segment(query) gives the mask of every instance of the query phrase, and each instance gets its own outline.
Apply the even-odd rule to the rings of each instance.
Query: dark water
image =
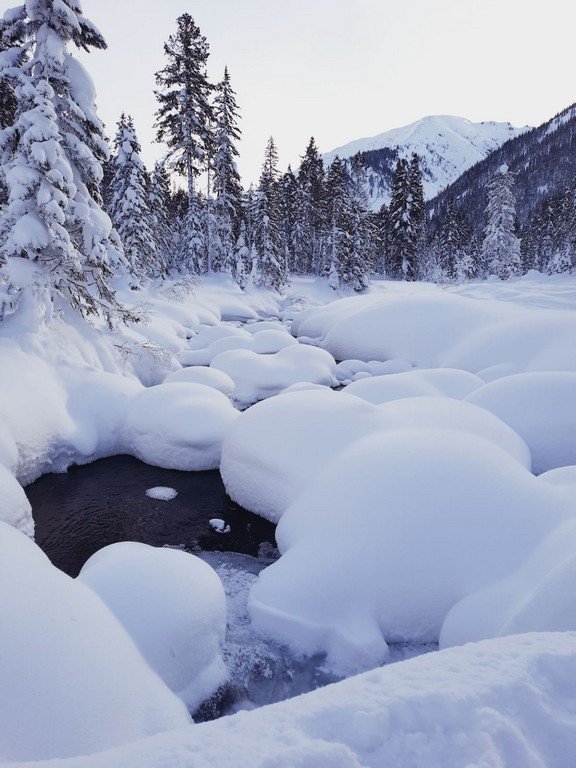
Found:
[[[35,540],[56,566],[72,576],[76,576],[88,558],[102,547],[120,541],[137,541],[157,546],[168,545],[180,546],[190,551],[230,551],[256,556],[262,544],[274,545],[274,525],[238,506],[227,496],[218,471],[183,472],[152,467],[128,456],[116,456],[71,469],[65,474],[51,474],[43,476],[25,489],[31,503],[36,527]],[[176,498],[170,501],[155,500],[145,495],[145,491],[155,486],[166,486],[178,490]],[[232,530],[226,534],[218,533],[208,524],[211,518],[223,518]]]

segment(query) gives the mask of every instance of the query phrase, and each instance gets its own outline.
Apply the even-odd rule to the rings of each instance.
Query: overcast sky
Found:
[[[84,13],[100,28],[108,42],[108,51],[82,56],[97,86],[99,111],[111,134],[122,109],[133,115],[147,164],[162,156],[163,146],[153,143],[154,73],[164,65],[162,45],[175,26],[175,17],[189,11],[210,43],[209,73],[217,81],[227,63],[241,110],[243,137],[239,167],[246,183],[257,178],[266,141],[270,134],[277,140],[282,167],[295,164],[312,134],[324,152],[359,137],[377,134],[432,114],[454,114],[474,120],[508,120],[517,125],[538,124],[576,100],[576,55],[574,51],[574,7],[567,0],[304,0],[83,0]],[[0,0],[3,10],[16,3]]]

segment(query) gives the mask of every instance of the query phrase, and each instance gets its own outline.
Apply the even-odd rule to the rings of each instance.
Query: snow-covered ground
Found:
[[[182,285],[133,292],[120,285],[122,299],[147,303],[148,323],[110,331],[85,325],[63,308],[49,319],[26,307],[0,324],[0,520],[0,594],[0,663],[1,761],[71,758],[67,766],[147,766],[174,765],[295,766],[566,766],[575,749],[574,692],[576,609],[573,593],[576,536],[576,277],[531,274],[519,280],[478,282],[452,287],[375,281],[368,295],[337,297],[322,280],[296,279],[285,296],[262,291],[244,293],[226,279],[206,278],[191,295]],[[277,523],[280,557],[263,569],[215,555],[204,566],[188,553],[114,547],[98,554],[76,581],[60,574],[27,537],[34,533],[30,508],[21,486],[42,474],[118,453],[130,453],[158,466],[194,470],[220,466],[228,493],[243,506]],[[372,671],[293,700],[192,728],[179,695],[192,709],[228,679],[260,705],[384,663],[395,643],[438,643],[446,650]],[[228,598],[228,631],[224,641],[223,582]],[[112,748],[116,750],[81,759],[77,756]]]

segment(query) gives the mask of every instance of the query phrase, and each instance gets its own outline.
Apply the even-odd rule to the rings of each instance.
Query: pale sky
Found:
[[[163,42],[174,29],[176,16],[189,11],[210,43],[209,73],[213,80],[219,80],[227,63],[241,110],[243,137],[239,167],[246,184],[257,179],[267,136],[275,136],[283,170],[289,162],[295,166],[312,134],[323,152],[360,137],[374,135],[432,114],[451,114],[477,120],[509,121],[517,125],[539,124],[576,100],[576,56],[573,45],[576,12],[568,0],[304,0],[83,0],[84,13],[102,30],[110,48],[82,57],[97,86],[99,112],[112,136],[121,110],[133,115],[147,165],[151,165],[165,150],[154,142],[154,73],[164,65]],[[1,11],[17,3],[0,0]]]

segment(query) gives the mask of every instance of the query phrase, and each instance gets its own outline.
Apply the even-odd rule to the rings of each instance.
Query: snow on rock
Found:
[[[178,494],[176,490],[170,487],[156,486],[146,490],[146,496],[158,500],[169,501],[174,499]]]
[[[245,405],[251,404],[277,394],[293,383],[306,382],[333,386],[338,383],[335,377],[335,362],[331,355],[324,350],[295,343],[281,350],[275,354],[265,355],[249,350],[232,350],[223,352],[213,359],[211,367],[226,373],[234,380],[236,386],[235,397],[238,402]],[[262,334],[271,332],[262,330]]]
[[[462,400],[484,384],[483,380],[473,374],[462,370],[442,368],[443,369],[422,369],[399,373],[376,376],[355,381],[346,387],[346,392],[373,403],[377,404],[408,397],[433,396],[443,396]]]
[[[286,393],[259,403],[243,413],[227,433],[223,444],[220,471],[228,494],[241,506],[274,522],[278,521],[285,510],[307,483],[312,480],[329,460],[355,440],[377,429],[382,420],[374,406],[358,399],[331,390]]]
[[[495,414],[514,429],[527,442],[532,455],[534,472],[539,473],[565,465],[576,464],[576,373],[560,372],[540,372],[519,374],[495,380],[472,393],[467,400]]]
[[[87,587],[56,569],[30,539],[6,524],[0,523],[0,701],[0,761],[17,761],[72,757],[111,748],[162,731],[186,725],[190,721],[186,709],[145,662],[131,639],[100,599]]]
[[[412,370],[414,366],[406,360],[402,360],[374,361],[366,362],[359,360],[352,359],[342,361],[336,365],[336,375],[339,381],[343,384],[347,384],[359,374],[364,372],[371,376],[401,373]]]
[[[492,637],[535,631],[559,631],[576,630],[576,595],[574,588],[576,577],[576,521],[570,520],[557,527],[515,573],[465,598],[454,606],[445,619],[440,636],[441,645],[445,647]]]
[[[249,601],[254,628],[305,654],[327,653],[333,669],[349,672],[379,664],[387,657],[387,641],[435,641],[447,612],[465,596],[510,573],[524,561],[551,529],[576,511],[575,501],[537,478],[494,443],[471,434],[448,429],[406,429],[372,434],[338,454],[283,514],[275,534],[282,557],[261,574]]]
[[[274,330],[269,329],[251,333],[244,331],[240,334],[228,335],[214,341],[206,348],[193,350],[185,352],[180,355],[180,360],[183,365],[192,366],[206,366],[211,364],[215,357],[224,352],[231,350],[249,350],[257,354],[273,354],[289,346],[298,344],[286,329]]]
[[[393,768],[462,768],[466,766],[510,768],[567,768],[576,750],[576,636],[572,633],[544,633],[501,638],[434,653],[378,669],[274,705],[140,741],[117,750],[60,763],[59,768],[166,768],[167,763],[198,768]]]
[[[573,465],[569,466],[563,466],[543,473],[539,476],[539,480],[543,480],[553,485],[564,487],[576,486],[576,466]]]
[[[226,432],[239,415],[225,395],[211,387],[200,384],[186,383],[165,383],[145,390],[132,400],[128,407],[123,428],[123,441],[127,452],[154,466],[190,471],[213,469],[219,467],[222,441]]]
[[[215,571],[203,561],[188,552],[169,548],[158,548],[135,542],[121,542],[105,547],[92,556],[84,566],[78,578],[99,596],[125,628],[151,667],[192,712],[216,690],[227,677],[227,671],[220,653],[226,626],[226,603],[223,587]]]
[[[186,382],[201,384],[211,387],[221,392],[231,399],[234,397],[235,387],[234,381],[225,373],[216,369],[205,366],[194,366],[185,368],[172,372],[164,379],[165,383]]]
[[[23,489],[13,475],[0,463],[0,519],[31,537],[34,535],[34,523],[31,506]]]
[[[213,343],[224,338],[246,338],[246,332],[242,329],[236,326],[224,323],[203,328],[193,337],[189,340],[188,344],[189,350],[202,350],[207,348]]]
[[[243,413],[225,436],[220,470],[228,494],[241,506],[276,523],[297,496],[335,456],[354,442],[371,434],[406,429],[453,429],[488,439],[524,466],[530,468],[530,454],[523,440],[509,427],[492,414],[476,406],[448,398],[426,397],[399,400],[378,406],[347,394],[350,388],[338,393],[323,387],[323,391],[305,391],[286,393],[258,404]]]
[[[231,527],[222,519],[218,518],[214,518],[209,520],[210,525],[216,532],[225,534],[231,532]]]

